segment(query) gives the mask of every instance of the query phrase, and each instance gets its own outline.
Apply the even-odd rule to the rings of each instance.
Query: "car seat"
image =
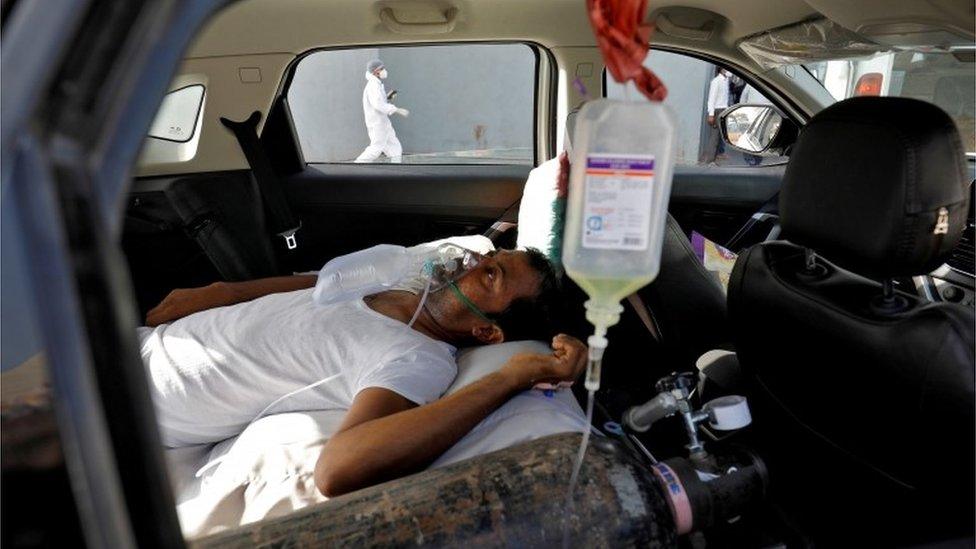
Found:
[[[785,173],[779,204],[783,240],[754,245],[738,258],[729,284],[729,315],[739,359],[751,393],[754,443],[768,465],[775,500],[818,542],[830,546],[889,545],[973,535],[974,407],[974,318],[973,309],[948,302],[930,302],[895,290],[891,279],[930,273],[955,246],[963,230],[970,201],[961,139],[951,119],[935,105],[904,98],[869,97],[844,100],[815,115],[799,136]]]
[[[695,361],[706,350],[730,346],[731,336],[727,327],[725,294],[716,277],[706,270],[679,224],[668,214],[663,245],[660,271],[655,281],[627,299],[620,323],[610,329],[611,344],[605,356],[604,380],[601,398],[611,416],[616,418],[627,407],[652,396],[656,379],[675,370],[693,370]],[[558,263],[560,252],[565,189],[559,187],[559,158],[554,158],[542,164],[530,174],[517,211],[518,247],[536,247]],[[562,277],[567,313],[558,319],[558,330],[585,340],[593,329],[584,319],[583,304],[588,297],[567,277]],[[489,233],[497,243],[504,229],[515,227],[516,213],[509,210]]]

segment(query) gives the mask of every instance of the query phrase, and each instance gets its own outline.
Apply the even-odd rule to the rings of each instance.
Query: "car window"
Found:
[[[837,100],[858,96],[891,96],[908,97],[930,102],[945,110],[954,120],[961,134],[966,151],[972,153],[976,151],[976,75],[973,62],[964,60],[952,53],[903,51],[884,53],[863,57],[835,60],[803,65],[830,93]]]
[[[536,72],[536,53],[531,47],[520,44],[491,44],[349,49],[321,51],[305,56],[298,64],[287,97],[304,157],[310,163],[393,162],[424,164],[534,164],[534,128]],[[366,69],[375,60],[383,65],[385,78],[378,78]]]
[[[758,156],[733,150],[722,140],[714,117],[728,106],[739,104],[752,104],[767,105],[771,103],[764,95],[736,75],[729,73],[719,75],[719,67],[712,63],[686,55],[661,51],[651,51],[644,64],[656,73],[668,88],[668,95],[664,102],[671,108],[676,120],[678,131],[678,148],[676,154],[676,164],[690,166],[752,166],[781,164],[786,161],[785,157]],[[606,76],[606,97],[613,99],[648,100],[629,83],[625,86]]]
[[[153,138],[180,143],[188,142],[193,138],[203,101],[205,89],[203,85],[192,85],[168,93],[164,98],[149,131],[148,136]]]

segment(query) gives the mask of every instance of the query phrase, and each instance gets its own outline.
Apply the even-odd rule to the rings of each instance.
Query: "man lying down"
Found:
[[[264,415],[311,410],[342,410],[345,415],[322,449],[315,467],[315,485],[322,494],[331,497],[424,469],[512,396],[539,383],[573,381],[585,366],[586,348],[579,340],[563,334],[552,337],[551,354],[516,354],[497,371],[439,400],[457,373],[454,355],[457,347],[498,343],[510,339],[548,339],[549,313],[557,297],[554,269],[541,253],[533,250],[493,252],[456,283],[458,291],[431,292],[412,327],[407,326],[422,297],[407,291],[387,291],[326,307],[312,302],[313,274],[214,285],[201,289],[175,291],[146,317],[151,328],[140,328],[141,352],[148,371],[163,443],[170,448],[213,443],[239,435],[250,422]]]

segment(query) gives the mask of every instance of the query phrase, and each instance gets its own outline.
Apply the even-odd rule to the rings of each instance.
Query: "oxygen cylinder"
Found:
[[[672,460],[654,470],[635,460],[620,443],[603,438],[593,441],[585,456],[573,505],[566,507],[565,485],[580,439],[579,432],[554,435],[344,495],[284,516],[195,540],[195,549],[267,546],[294,547],[394,546],[507,547],[551,547],[560,544],[564,519],[569,523],[572,547],[675,547],[679,533],[675,510],[681,514],[683,528],[701,528],[737,514],[762,497],[766,477],[754,466],[739,466],[739,472],[707,482],[701,481],[688,460]]]

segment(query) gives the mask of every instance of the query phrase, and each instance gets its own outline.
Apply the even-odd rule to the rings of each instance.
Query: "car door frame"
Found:
[[[206,19],[228,2],[224,0],[162,0],[142,3],[117,0],[102,2],[17,2],[4,20],[4,72],[19,75],[9,96],[5,85],[2,128],[2,210],[17,247],[4,246],[4,264],[25,270],[24,307],[15,312],[21,321],[33,323],[45,354],[60,442],[86,544],[90,547],[183,547],[184,543],[165,467],[151,397],[133,332],[137,323],[131,287],[119,247],[121,213],[130,182],[129,174],[147,131],[186,48]]]

